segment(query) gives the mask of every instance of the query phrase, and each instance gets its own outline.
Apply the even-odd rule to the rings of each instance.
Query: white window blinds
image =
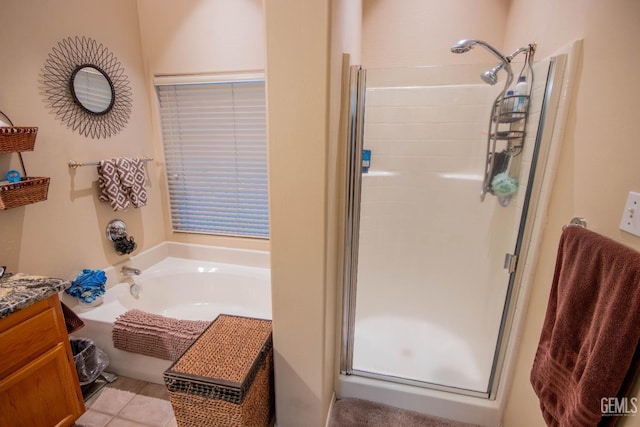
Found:
[[[159,100],[172,221],[174,231],[244,236],[268,238],[269,232],[267,181],[266,115],[264,81],[243,81],[188,84],[155,84]]]

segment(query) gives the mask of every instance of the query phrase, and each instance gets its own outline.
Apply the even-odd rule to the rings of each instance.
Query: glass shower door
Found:
[[[347,373],[486,395],[490,389],[513,271],[505,260],[516,254],[528,200],[531,164],[535,157],[536,135],[549,66],[547,62],[534,64],[535,76],[523,152],[511,159],[511,175],[517,177],[518,190],[506,205],[490,194],[481,203],[480,196],[485,170],[488,125],[493,104],[502,87],[486,85],[478,78],[485,65],[431,67],[408,69],[370,69],[355,78],[360,86],[359,104],[361,127],[351,131],[362,142],[352,152],[351,210],[348,219],[352,240],[346,244],[351,255],[346,269],[351,291],[346,298],[350,307],[345,319],[350,328],[343,371]]]

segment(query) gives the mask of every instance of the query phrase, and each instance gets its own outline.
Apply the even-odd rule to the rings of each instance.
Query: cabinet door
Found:
[[[83,409],[74,392],[75,382],[63,343],[59,343],[55,347],[0,382],[0,426],[23,426],[27,427],[42,426],[71,426],[81,414]]]
[[[62,342],[64,338],[59,331],[56,321],[56,314],[54,309],[48,307],[48,309],[25,320],[3,332],[0,332],[0,379],[5,377],[55,346],[57,343]]]

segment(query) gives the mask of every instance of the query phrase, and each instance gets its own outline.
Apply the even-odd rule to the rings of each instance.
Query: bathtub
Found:
[[[106,371],[163,385],[162,373],[171,365],[170,361],[119,350],[113,347],[112,336],[112,326],[118,316],[133,308],[168,317],[192,320],[213,320],[220,314],[229,314],[267,319],[271,319],[271,304],[270,271],[268,267],[268,254],[257,251],[243,251],[201,247],[201,252],[211,256],[202,256],[206,260],[171,256],[173,251],[181,255],[193,255],[195,245],[170,244],[166,257],[141,270],[141,276],[125,277],[118,274],[121,266],[114,268],[117,272],[109,271],[107,276],[119,277],[118,283],[108,287],[102,303],[94,307],[84,306],[68,295],[63,294],[63,300],[72,307],[86,325],[73,336],[89,338],[108,354],[111,361]],[[142,261],[133,259],[123,265],[140,268]],[[135,297],[130,290],[133,283],[139,287],[139,294]],[[211,258],[220,258],[226,262],[211,261]]]

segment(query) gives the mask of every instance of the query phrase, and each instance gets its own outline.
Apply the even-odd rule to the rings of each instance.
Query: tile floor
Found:
[[[87,410],[76,422],[75,427],[177,427],[172,407],[168,399],[168,394],[164,385],[159,385],[125,377],[120,377],[115,381],[109,384],[89,399],[85,404]]]

